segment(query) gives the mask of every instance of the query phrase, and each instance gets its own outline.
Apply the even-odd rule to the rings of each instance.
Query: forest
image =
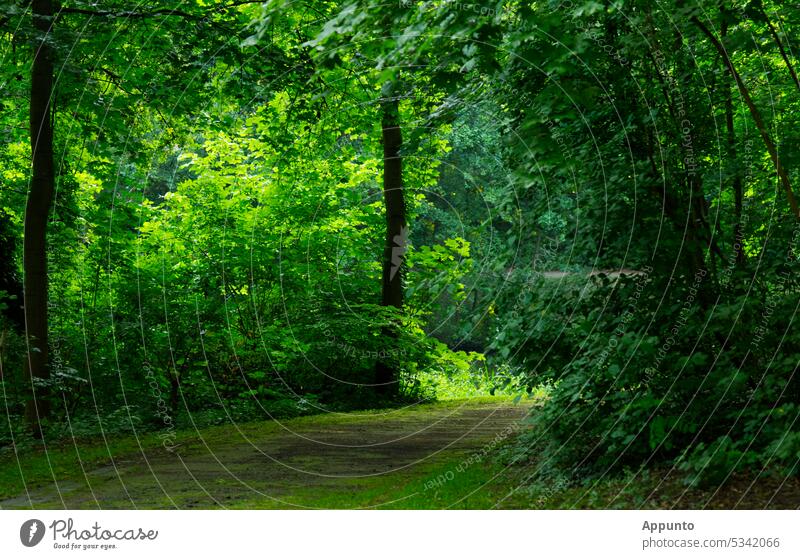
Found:
[[[800,334],[794,321],[800,296],[800,5],[772,0],[4,0],[0,9],[0,344],[0,508],[383,507],[393,495],[401,508],[611,508],[797,508],[800,501]],[[311,495],[300,469],[324,488]]]

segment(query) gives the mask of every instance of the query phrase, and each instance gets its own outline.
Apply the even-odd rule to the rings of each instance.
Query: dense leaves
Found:
[[[514,456],[536,456],[536,471],[574,478],[664,462],[684,471],[690,484],[720,483],[735,469],[797,471],[799,459],[800,337],[791,329],[798,306],[800,238],[794,191],[800,179],[800,85],[796,54],[800,9],[777,2],[748,1],[454,2],[336,2],[169,2],[151,11],[131,2],[64,2],[48,35],[59,67],[52,104],[57,158],[57,196],[49,221],[51,376],[54,432],[71,419],[101,426],[111,418],[126,428],[170,428],[177,420],[218,422],[385,403],[373,388],[375,362],[388,363],[399,376],[401,398],[441,396],[454,386],[521,387],[548,394]],[[24,330],[19,319],[22,221],[30,174],[28,111],[32,46],[40,38],[24,3],[11,4],[2,12],[0,230],[3,385],[14,432],[30,388],[23,379]],[[381,258],[386,228],[382,189],[381,111],[390,103],[398,106],[407,229],[398,249],[406,302],[402,309],[381,306]]]

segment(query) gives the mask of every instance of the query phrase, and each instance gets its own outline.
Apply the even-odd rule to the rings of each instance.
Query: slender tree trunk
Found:
[[[25,415],[35,435],[41,436],[41,421],[49,415],[49,408],[45,390],[35,385],[35,379],[49,379],[48,356],[48,289],[46,239],[46,227],[54,193],[53,133],[51,99],[53,87],[53,51],[47,40],[52,21],[52,0],[32,0],[33,25],[40,35],[32,64],[30,110],[30,134],[32,153],[32,179],[25,209],[23,258],[24,280],[24,303],[27,349],[27,362],[26,373],[31,382],[31,396],[26,405]]]
[[[800,218],[800,209],[793,193],[788,174],[780,159],[775,145],[771,138],[761,115],[754,103],[747,88],[732,62],[724,46],[714,35],[698,18],[693,16],[691,20],[709,39],[721,57],[734,80],[746,104],[772,160],[787,197],[792,212],[795,217]]]
[[[16,237],[12,229],[10,216],[0,209],[0,291],[5,291],[8,297],[3,301],[7,307],[2,311],[15,330],[21,333],[24,332],[23,287],[15,267]]]
[[[743,183],[741,174],[737,167],[733,180],[735,221],[733,231],[734,236],[733,245],[736,265],[740,266],[744,263],[745,257],[742,244],[742,230],[743,194]],[[733,108],[731,89],[728,84],[724,84],[725,102],[725,115],[727,135],[728,155],[734,164],[737,162],[737,155]],[[724,11],[721,26],[721,34],[723,38],[727,35],[728,26]]]
[[[170,409],[173,417],[177,415],[179,402],[180,376],[179,372],[175,369],[173,369],[169,372],[170,392]]]
[[[688,208],[684,208],[680,202],[682,197],[677,195],[668,188],[668,179],[666,175],[662,179],[662,188],[657,190],[662,198],[665,212],[671,218],[673,223],[687,241],[684,259],[692,274],[696,273],[700,270],[705,269],[705,260],[703,244],[698,227],[704,225],[702,217],[702,207],[698,206],[702,193],[698,197],[697,182],[695,172],[688,169],[684,170],[682,179],[688,191]],[[683,126],[670,93],[667,81],[669,75],[662,75],[660,67],[652,51],[648,51],[648,55],[651,61],[655,76],[659,83],[666,106],[673,122],[678,145],[682,144],[681,137]],[[660,175],[654,159],[654,146],[658,141],[654,138],[652,143],[648,145],[648,154],[655,177]],[[676,48],[680,48],[681,40],[680,34],[676,34]],[[651,39],[656,45],[652,30],[650,34]],[[690,135],[689,147],[694,145]],[[710,247],[712,238],[708,236]]]
[[[400,151],[402,144],[402,132],[399,121],[399,110],[397,98],[390,97],[381,102],[382,120],[382,134],[384,158],[383,173],[383,191],[386,220],[386,232],[382,264],[382,305],[401,309],[403,305],[403,268],[407,246],[407,233],[403,185],[402,162]],[[385,394],[397,392],[397,373],[391,365],[382,359],[376,362],[375,377],[377,392]],[[397,337],[397,332],[390,328],[384,328],[382,334],[386,342],[386,350],[393,346],[393,339]]]
[[[402,160],[400,153],[402,142],[402,135],[398,120],[398,107],[396,101],[388,101],[383,108],[382,129],[384,155],[383,192],[386,214],[386,232],[383,262],[382,287],[382,305],[399,308],[403,306],[402,268],[406,247],[406,232],[405,209],[402,174]]]

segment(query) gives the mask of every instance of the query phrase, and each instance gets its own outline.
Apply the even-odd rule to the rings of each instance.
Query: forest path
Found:
[[[24,494],[0,501],[0,508],[183,508],[284,508],[307,507],[401,506],[404,499],[419,496],[416,489],[407,495],[402,491],[412,480],[417,488],[424,484],[435,486],[435,474],[448,464],[457,465],[445,471],[446,478],[470,474],[456,466],[481,463],[486,453],[510,437],[527,414],[531,406],[504,399],[476,399],[421,405],[398,410],[319,415],[288,420],[213,427],[177,437],[175,451],[169,452],[152,439],[141,450],[111,456],[104,465],[88,468],[74,457],[74,468],[60,463],[50,482],[29,486]]]

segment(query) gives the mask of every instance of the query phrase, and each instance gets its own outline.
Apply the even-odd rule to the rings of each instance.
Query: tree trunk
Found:
[[[383,262],[382,287],[382,305],[399,308],[403,306],[402,267],[406,248],[406,235],[405,208],[402,175],[402,160],[400,153],[402,142],[402,135],[398,120],[398,110],[397,101],[388,101],[383,108],[382,129],[384,157],[383,191],[386,215],[386,232]]]
[[[702,193],[698,194],[697,181],[694,175],[696,171],[688,169],[685,162],[682,179],[688,191],[688,208],[683,208],[680,201],[684,198],[669,189],[669,176],[665,173],[661,180],[662,188],[656,190],[662,199],[665,214],[670,217],[673,224],[686,240],[686,247],[684,260],[692,275],[705,268],[705,250],[698,227],[704,225],[701,202]],[[668,75],[662,75],[660,66],[651,50],[646,53],[652,63],[655,77],[658,81],[669,114],[672,119],[678,144],[682,144],[681,136],[683,128],[682,122],[669,91]],[[655,162],[655,146],[658,140],[654,137],[652,142],[648,142],[648,157],[655,177],[661,175]],[[676,42],[680,45],[680,34],[676,34]],[[652,30],[649,39],[655,43]],[[694,145],[690,135],[689,147]],[[711,249],[711,238],[709,234],[709,245]]]
[[[403,305],[403,268],[407,246],[407,233],[403,184],[401,148],[402,144],[402,133],[399,121],[399,110],[397,98],[389,97],[381,102],[382,120],[382,134],[384,158],[383,175],[383,191],[386,220],[386,232],[382,265],[382,305],[401,309]],[[397,391],[397,373],[392,366],[380,357],[375,367],[375,382],[378,393],[389,394]],[[393,347],[397,332],[390,328],[384,328],[381,333],[385,341],[384,348],[388,350]]]
[[[170,386],[170,409],[174,418],[177,415],[179,402],[180,378],[180,373],[175,369],[171,369],[168,375]]]
[[[31,382],[31,396],[26,405],[25,416],[36,437],[41,435],[41,421],[47,417],[49,412],[46,390],[36,386],[35,379],[49,379],[48,356],[48,289],[46,239],[46,227],[54,193],[53,134],[51,99],[53,87],[53,51],[47,40],[52,21],[52,0],[32,0],[33,25],[40,35],[31,70],[30,134],[32,153],[32,178],[27,200],[24,221],[23,267],[24,271],[24,303],[27,349],[27,362],[26,373]]]
[[[735,258],[735,263],[738,267],[744,264],[745,258],[743,247],[742,215],[743,211],[743,184],[741,172],[737,169],[733,181],[735,221],[733,231],[734,236],[733,247]],[[733,163],[737,165],[737,155],[733,108],[731,88],[727,84],[722,87],[724,87],[725,99],[725,115],[727,135],[728,155]],[[724,11],[721,26],[721,34],[723,38],[727,35],[728,26]]]
[[[21,333],[24,332],[23,290],[22,285],[15,266],[16,238],[11,222],[10,216],[0,209],[0,291],[5,291],[7,297],[3,301],[7,307],[2,311],[14,329]]]
[[[800,218],[800,210],[792,190],[788,174],[779,157],[776,146],[770,137],[768,131],[761,115],[754,103],[741,77],[735,68],[723,45],[714,35],[698,18],[693,16],[691,20],[709,39],[721,57],[734,80],[749,110],[772,160],[786,194],[792,213],[796,218]]]

